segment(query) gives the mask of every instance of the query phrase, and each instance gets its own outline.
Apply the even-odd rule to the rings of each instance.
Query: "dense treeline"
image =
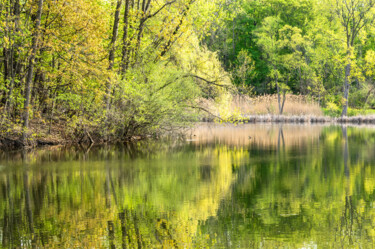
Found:
[[[206,98],[214,99],[222,106],[228,105],[230,98],[228,90],[233,82],[241,94],[278,94],[279,113],[283,113],[286,93],[309,95],[333,112],[348,115],[348,106],[356,108],[375,108],[375,74],[375,0],[292,0],[238,0],[234,1],[178,0],[163,1],[145,0],[74,0],[0,0],[0,128],[2,138],[14,138],[22,145],[27,145],[39,138],[48,136],[90,141],[97,140],[128,139],[138,134],[152,134],[194,120],[196,111],[204,109],[197,101]]]
[[[168,1],[138,0],[96,1],[80,0],[0,0],[0,35],[1,39],[0,80],[0,104],[1,116],[0,125],[2,134],[22,135],[21,142],[25,145],[33,141],[33,137],[43,136],[60,128],[65,135],[79,139],[110,139],[115,138],[126,139],[135,134],[149,134],[158,129],[168,127],[171,122],[177,124],[191,119],[186,110],[196,105],[195,101],[200,95],[214,97],[220,93],[220,88],[214,85],[227,85],[231,82],[222,69],[216,55],[199,45],[199,39],[205,31],[207,24],[214,18],[213,14],[218,5],[214,2],[191,0],[174,0]]]
[[[236,0],[223,5],[223,18],[212,25],[210,31],[204,41],[212,51],[219,51],[221,61],[226,69],[232,73],[235,83],[240,86],[251,86],[253,91],[259,94],[278,93],[279,97],[288,92],[313,96],[323,105],[335,110],[342,109],[342,114],[346,116],[349,99],[349,106],[354,108],[375,107],[374,91],[375,47],[375,31],[374,27],[375,11],[375,1],[370,0]]]

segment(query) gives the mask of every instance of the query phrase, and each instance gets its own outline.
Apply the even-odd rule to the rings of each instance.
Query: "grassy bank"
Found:
[[[200,105],[212,115],[210,116],[219,116],[223,118],[233,117],[263,115],[278,115],[279,113],[277,95],[267,95],[252,97],[244,95],[239,95],[229,96],[228,94],[227,98],[220,101],[206,100],[201,100]],[[323,110],[318,103],[305,96],[287,94],[284,108],[283,115],[288,116],[302,116],[307,115],[324,116]],[[207,117],[211,115],[206,115]]]
[[[322,116],[306,115],[298,116],[292,115],[294,116],[278,115],[245,115],[239,119],[234,120],[237,122],[255,123],[259,122],[272,123],[328,123],[336,124],[334,123],[341,124],[375,124],[375,115],[360,116],[344,117],[336,117]]]
[[[304,96],[287,95],[283,115],[278,115],[278,101],[276,95],[268,95],[251,98],[247,96],[241,96],[223,95],[223,97],[215,101],[201,98],[197,104],[198,108],[193,108],[189,109],[191,119],[186,121],[183,126],[169,125],[168,132],[190,125],[198,117],[197,121],[214,122],[225,123],[225,122],[241,124],[242,123],[277,123],[314,124],[338,124],[375,125],[375,115],[368,111],[361,110],[351,111],[350,113],[360,114],[364,113],[370,115],[357,115],[345,117],[340,117],[336,114],[331,116],[327,115],[327,110],[320,107],[318,103]],[[152,136],[154,134],[141,129],[137,132],[132,132],[130,136],[119,138],[115,136],[106,135],[106,131],[96,124],[92,122],[82,122],[78,123],[74,126],[65,118],[47,120],[35,117],[30,123],[28,145],[34,147],[48,145],[73,144],[96,144],[120,141],[126,141],[137,140]],[[11,122],[3,117],[1,122],[0,143],[0,148],[16,148],[24,146],[21,139],[23,130],[21,122]],[[162,134],[164,131],[159,129],[158,134]],[[199,113],[197,116],[197,109]]]
[[[340,116],[341,112],[338,108],[334,110],[327,108],[322,108],[319,103],[306,96],[287,94],[283,114],[279,115],[278,104],[278,100],[277,95],[266,95],[253,97],[236,95],[228,97],[226,101],[218,102],[207,100],[201,100],[200,104],[206,112],[200,117],[204,121],[232,122],[239,123],[243,122],[248,123],[255,123],[259,122],[270,123],[329,123],[367,124],[375,124],[375,110],[363,110],[349,109],[349,115],[345,117]]]

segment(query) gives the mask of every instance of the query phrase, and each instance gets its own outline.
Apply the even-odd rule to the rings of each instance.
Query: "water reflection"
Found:
[[[0,237],[3,248],[202,248],[302,247],[306,248],[323,247],[372,247],[375,234],[375,191],[375,130],[370,128],[366,129],[339,127],[278,125],[252,125],[232,126],[204,125],[187,134],[187,141],[142,142],[124,145],[86,148],[52,148],[26,152],[0,153]]]
[[[225,144],[229,146],[236,146],[240,147],[252,145],[258,147],[274,147],[281,143],[288,146],[293,146],[304,145],[309,140],[314,139],[318,139],[323,128],[322,126],[300,125],[266,124],[256,125],[233,125],[204,124],[191,131],[188,135],[193,144],[200,145],[206,145]]]
[[[373,130],[365,130],[343,127],[323,128],[318,140],[311,143],[306,142],[304,149],[297,151],[287,145],[284,152],[274,155],[263,150],[263,159],[245,166],[233,186],[233,194],[230,202],[224,202],[220,205],[218,216],[208,221],[206,225],[207,231],[212,231],[213,226],[219,239],[216,244],[225,247],[239,247],[243,248],[264,246],[265,247],[337,247],[341,248],[356,247],[372,247],[373,243],[375,214],[373,210],[374,198],[374,148],[375,135]]]

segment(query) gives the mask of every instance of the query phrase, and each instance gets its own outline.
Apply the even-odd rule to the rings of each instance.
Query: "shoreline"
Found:
[[[220,119],[220,117],[203,117],[195,124],[204,123],[218,123],[216,120],[221,120],[219,123],[228,124],[259,124],[263,123],[272,124],[289,124],[304,125],[308,124],[317,125],[351,125],[359,127],[375,126],[375,115],[364,116],[342,117],[316,116],[308,115],[295,116],[279,115],[269,115],[245,115],[241,118],[234,118],[226,120]],[[115,139],[106,141],[102,139],[96,140],[91,138],[88,132],[79,139],[71,137],[66,137],[62,135],[58,129],[57,129],[55,133],[43,137],[35,138],[32,140],[29,146],[25,146],[22,144],[20,136],[14,134],[0,134],[0,150],[7,151],[17,150],[21,148],[29,149],[53,146],[86,145],[93,145],[110,144],[120,142],[130,142],[142,140],[151,136],[141,135],[133,136],[127,140],[123,140]]]
[[[375,125],[375,115],[364,116],[342,117],[317,116],[307,115],[303,115],[299,116],[295,115],[294,116],[280,115],[243,115],[242,118],[236,118],[232,119],[224,120],[220,118],[223,123],[258,123],[282,123],[309,124],[323,124],[332,125],[339,124],[339,125],[343,124],[364,125],[368,124]],[[215,122],[215,119],[219,119],[217,117],[213,117],[209,118],[206,117],[201,119],[202,122]]]

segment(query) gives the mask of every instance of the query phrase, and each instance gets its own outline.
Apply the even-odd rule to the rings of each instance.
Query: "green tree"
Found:
[[[353,49],[355,49],[355,43],[360,31],[367,25],[373,25],[375,18],[374,11],[375,1],[369,0],[348,0],[340,1],[336,0],[334,4],[335,4],[335,10],[340,20],[345,32],[346,40],[346,58],[347,62],[345,68],[344,96],[344,104],[342,114],[342,116],[346,116],[348,112],[348,102],[350,85],[350,81],[352,61]]]

